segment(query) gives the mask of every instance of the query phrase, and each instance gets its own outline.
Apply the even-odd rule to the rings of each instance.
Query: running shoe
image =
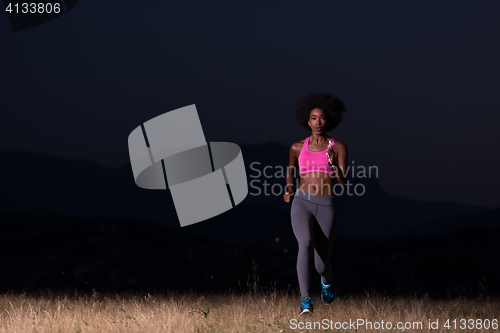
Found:
[[[310,299],[310,297],[306,297],[308,298],[302,299],[301,304],[301,311],[299,315],[299,316],[305,314],[312,314],[313,310],[313,305]]]
[[[333,282],[332,284],[333,276],[330,280],[330,284],[326,285],[323,282],[323,278],[322,276],[320,277],[321,281],[322,288],[321,293],[321,298],[324,303],[328,305],[329,304],[331,304],[334,298],[333,289]]]

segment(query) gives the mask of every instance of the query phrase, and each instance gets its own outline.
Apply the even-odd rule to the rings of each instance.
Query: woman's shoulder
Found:
[[[291,148],[302,148],[302,147],[304,144],[307,138],[301,140],[297,142],[296,142],[291,145]]]
[[[292,144],[290,148],[290,152],[292,152],[298,155],[300,152],[307,138],[306,138]]]
[[[346,143],[340,140],[335,139],[334,143],[334,147],[335,146],[338,148],[346,150],[347,148]]]

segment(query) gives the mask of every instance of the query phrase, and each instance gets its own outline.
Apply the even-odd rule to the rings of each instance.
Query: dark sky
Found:
[[[128,164],[128,134],[140,124],[162,113],[191,104],[196,104],[207,140],[249,144],[276,141],[288,146],[309,134],[296,124],[293,111],[297,98],[306,93],[321,91],[333,92],[344,101],[348,110],[341,125],[330,135],[348,144],[351,165],[378,166],[381,186],[392,194],[429,201],[449,201],[500,208],[500,167],[498,126],[500,122],[500,2],[496,1],[334,1],[111,1],[82,0],[73,10],[49,23],[17,33],[12,33],[6,15],[0,15],[0,89],[1,93],[0,150],[17,149],[92,160],[112,167]]]

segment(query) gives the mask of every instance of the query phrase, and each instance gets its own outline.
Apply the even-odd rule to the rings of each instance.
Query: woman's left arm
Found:
[[[347,184],[348,180],[347,175],[348,177],[347,170],[348,152],[347,147],[345,143],[340,141],[335,141],[336,152],[331,147],[329,150],[331,149],[330,161],[335,171],[337,180],[343,187]]]
[[[341,170],[341,172],[337,172],[337,179],[339,182],[343,187],[347,184],[348,180],[347,176],[348,176],[347,172],[348,154],[347,147],[345,143],[343,142],[337,142],[339,143],[338,156],[338,166]]]

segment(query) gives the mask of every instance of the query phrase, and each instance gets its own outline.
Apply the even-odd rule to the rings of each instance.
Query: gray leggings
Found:
[[[332,276],[332,267],[330,263],[330,257],[337,219],[337,208],[335,196],[325,196],[315,195],[300,189],[296,191],[291,207],[291,222],[293,230],[299,246],[297,261],[297,272],[301,296],[304,298],[309,297],[310,281],[312,274],[312,259],[314,251],[314,257],[315,267],[318,273],[328,281]]]

